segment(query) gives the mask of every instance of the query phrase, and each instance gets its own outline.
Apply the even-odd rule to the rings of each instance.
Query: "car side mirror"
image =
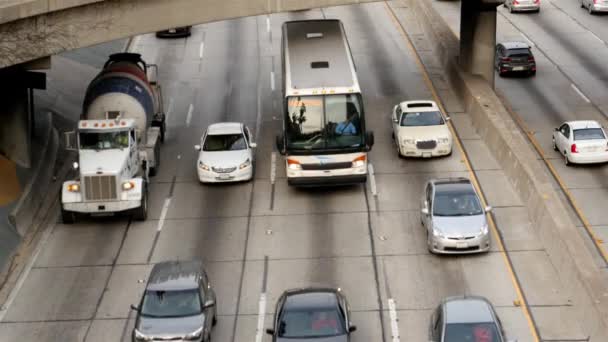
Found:
[[[366,146],[368,151],[370,151],[371,150],[373,145],[374,145],[375,140],[374,137],[374,133],[371,131],[367,131],[366,134],[365,139],[366,137]]]
[[[424,215],[429,215],[429,209],[425,207],[426,208],[422,208],[421,210],[421,213]]]
[[[392,119],[393,123],[398,123],[399,121],[397,118],[393,117]]]
[[[357,330],[357,329],[356,325],[350,325],[348,330],[349,332],[353,332]]]
[[[209,308],[214,307],[216,303],[215,304],[215,300],[209,299],[210,300],[206,300],[203,307],[205,308]]]
[[[275,142],[277,150],[280,153],[278,154],[285,155],[286,153],[285,148],[284,137],[281,135],[277,135],[275,138]]]
[[[559,128],[555,127],[557,128],[554,128],[554,131],[559,131]]]
[[[199,145],[195,145],[194,148],[196,151],[200,151],[201,150],[201,146]]]
[[[492,207],[490,206],[486,206],[485,208],[485,212],[488,213],[492,210]]]
[[[267,330],[266,328],[266,333],[270,335],[274,335],[275,332],[274,329],[268,328]]]
[[[251,142],[250,145],[251,148],[256,148],[257,147],[257,143]]]
[[[133,304],[131,304],[130,308],[135,311],[139,311],[139,307],[137,305]]]

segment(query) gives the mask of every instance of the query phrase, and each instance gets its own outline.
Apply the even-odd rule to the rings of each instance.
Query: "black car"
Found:
[[[191,26],[184,26],[156,32],[156,37],[163,38],[176,38],[187,37],[191,35]]]
[[[216,324],[216,296],[200,261],[169,261],[156,264],[152,270],[139,306],[131,306],[137,313],[136,321],[132,336],[132,341],[172,340],[206,342],[210,341],[212,326]]]
[[[531,48],[528,44],[520,42],[507,42],[503,43],[497,44],[495,58],[495,68],[501,77],[508,73],[514,72],[527,74],[533,76],[536,74],[536,66],[535,59],[531,50]]]
[[[274,329],[267,329],[267,333],[273,336],[272,342],[285,342],[289,341],[308,342],[318,341],[329,342],[346,342],[350,340],[350,333],[357,329],[350,321],[350,313],[346,299],[340,289],[322,288],[306,288],[285,291],[278,300],[274,318]]]
[[[449,297],[443,300],[433,313],[431,319],[429,331],[429,341],[434,342],[452,342],[475,341],[506,342],[501,323],[491,303],[483,297],[477,296],[460,296],[458,297]]]

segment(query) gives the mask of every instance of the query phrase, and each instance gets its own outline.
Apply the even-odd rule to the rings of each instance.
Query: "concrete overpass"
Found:
[[[29,166],[29,138],[31,130],[30,115],[24,111],[31,107],[27,88],[44,88],[44,77],[40,80],[40,75],[22,74],[26,70],[46,68],[50,63],[49,56],[70,50],[145,33],[181,26],[198,24],[234,18],[316,8],[379,1],[374,0],[119,0],[9,0],[0,5],[0,69],[12,69],[8,72],[0,70],[0,76],[5,80],[19,81],[20,85],[15,87],[15,82],[4,82],[4,91],[0,92],[0,114],[1,126],[0,153],[25,166]],[[503,0],[462,0],[462,15],[460,63],[466,71],[481,75],[492,83],[494,77],[493,64],[496,24],[496,8]]]

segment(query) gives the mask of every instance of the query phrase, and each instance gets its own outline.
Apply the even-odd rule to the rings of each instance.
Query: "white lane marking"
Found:
[[[274,71],[272,71],[270,72],[270,76],[271,90],[274,91],[275,89],[275,78],[274,80],[275,76]]]
[[[267,31],[269,34],[271,30],[270,19],[268,16],[266,19],[266,23]]]
[[[161,231],[163,227],[165,220],[171,201],[171,197],[169,197],[165,199],[159,220],[157,228],[157,231]]]
[[[188,110],[188,112],[186,120],[186,126],[189,127],[191,122],[193,110],[193,106],[191,103]]]
[[[395,342],[399,342],[400,340],[399,330],[398,325],[398,321],[395,302],[393,298],[389,298],[388,300],[389,312],[391,328],[392,337],[392,341]]]
[[[200,43],[199,52],[199,58],[202,59],[204,54],[204,42],[202,42]]]
[[[272,152],[271,155],[271,161],[270,176],[271,184],[273,184],[275,183],[276,175],[276,152]]]
[[[571,85],[572,89],[574,89],[578,94],[585,102],[590,103],[590,101],[581,91],[576,85],[572,83]]]
[[[172,111],[173,111],[174,103],[174,99],[172,96],[169,100],[169,103],[166,116],[169,117]]]
[[[598,36],[592,31],[590,30],[588,30],[593,36],[594,37],[600,42],[604,44],[606,44],[606,42],[605,42]]]
[[[377,190],[375,178],[374,169],[372,164],[370,163],[368,163],[368,170],[370,181],[370,189],[373,195],[373,196],[377,196]]]
[[[134,52],[138,50],[139,48],[139,46],[138,45],[141,38],[141,36],[136,36],[134,37],[133,37],[129,45],[127,46],[126,51],[127,52]]]
[[[33,257],[29,260],[24,269],[20,275],[15,285],[11,291],[7,299],[4,304],[0,309],[0,323],[4,320],[6,314],[11,306],[13,302],[16,298],[35,263],[39,254],[41,251],[43,246],[46,244],[54,230],[54,225],[53,228],[47,229],[44,234],[34,252]]]
[[[520,33],[522,36],[528,43],[531,47],[534,47],[535,45],[524,33],[520,31]]]
[[[261,342],[264,332],[264,322],[265,318],[266,302],[266,293],[261,293],[259,302],[258,313],[258,318],[256,335],[255,340],[257,342]]]

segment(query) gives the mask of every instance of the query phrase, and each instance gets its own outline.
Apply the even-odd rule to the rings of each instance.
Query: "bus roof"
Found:
[[[360,90],[350,50],[342,24],[339,20],[332,19],[328,20],[314,20],[290,21],[283,24],[283,34],[285,73],[285,95],[306,95],[326,93],[358,93]]]

